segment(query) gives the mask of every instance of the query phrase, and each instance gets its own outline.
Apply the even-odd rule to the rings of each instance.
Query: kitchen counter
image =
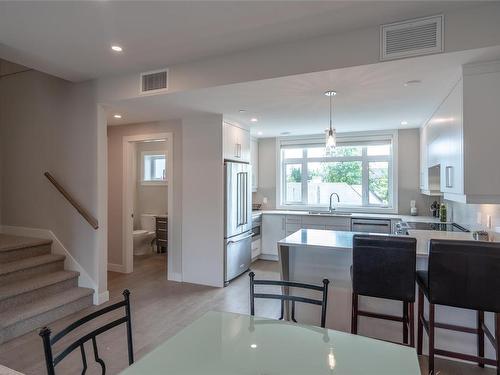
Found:
[[[277,242],[278,248],[282,279],[319,285],[325,277],[330,281],[328,295],[327,328],[350,332],[352,287],[350,272],[352,261],[352,239],[355,232],[306,229],[301,229]],[[417,256],[416,269],[427,270],[429,240],[438,238],[472,240],[472,233],[447,232],[420,230],[410,230],[410,236],[417,238]],[[375,325],[373,319],[361,317],[358,322],[359,334],[391,341],[401,341],[401,323],[377,320]],[[451,335],[446,331],[436,330],[436,339],[443,350],[458,350],[473,353],[476,349],[475,336],[458,332]],[[445,321],[450,324],[469,326],[476,324],[476,312],[444,306],[439,306],[436,311],[437,321]],[[360,297],[358,309],[397,316],[401,316],[401,302],[367,297]],[[319,311],[313,307],[300,304],[296,305],[296,318],[300,323],[317,324]],[[487,325],[492,329],[492,314],[486,314]],[[488,346],[485,353],[492,358],[495,354]],[[303,296],[313,298],[317,295],[306,292]],[[387,234],[375,234],[379,236],[387,236]]]
[[[302,216],[323,217],[340,217],[362,219],[360,218],[373,219],[384,219],[401,220],[407,222],[439,222],[439,218],[428,216],[415,216],[394,214],[376,213],[365,213],[355,212],[349,215],[341,214],[335,214],[335,213],[323,215],[317,214],[312,214],[308,211],[288,210],[264,210],[260,211],[262,214],[277,215],[298,215]]]

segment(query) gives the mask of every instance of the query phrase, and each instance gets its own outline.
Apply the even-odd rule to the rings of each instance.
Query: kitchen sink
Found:
[[[350,216],[353,214],[349,212],[333,211],[335,212],[325,211],[309,211],[310,216],[311,215],[328,216]]]

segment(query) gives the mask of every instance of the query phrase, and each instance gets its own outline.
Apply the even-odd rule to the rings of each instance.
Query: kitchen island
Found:
[[[352,264],[352,248],[354,232],[307,229],[301,229],[278,242],[278,248],[282,279],[315,284],[320,285],[323,278],[330,279],[326,328],[350,332],[352,290],[351,285],[350,268]],[[402,323],[361,317],[358,323],[358,334],[388,340],[402,342]],[[476,335],[442,330],[436,329],[436,343],[440,349],[476,353]],[[476,313],[469,310],[440,306],[436,307],[436,321],[473,327],[476,323]],[[359,309],[400,316],[402,312],[402,302],[361,296],[359,300]],[[417,236],[417,269],[427,270],[429,238],[471,239],[471,234],[437,232],[429,237]],[[319,325],[319,311],[316,306],[297,304],[296,315],[298,322]],[[485,313],[486,323],[491,330],[494,326],[492,314]],[[485,351],[488,357],[494,358],[493,348],[487,343]],[[424,334],[424,353],[427,349],[427,338]],[[306,292],[307,297],[314,295]],[[383,233],[374,235],[387,236]]]

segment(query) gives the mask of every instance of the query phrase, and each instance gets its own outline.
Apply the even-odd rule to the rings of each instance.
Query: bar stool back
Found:
[[[351,333],[357,334],[357,328],[358,316],[362,316],[403,322],[403,339],[404,343],[414,347],[414,313],[416,258],[416,238],[396,236],[359,235],[353,236],[353,254],[352,279],[353,284]],[[402,317],[363,311],[358,308],[358,296],[366,296],[403,301],[403,312]],[[408,344],[408,329],[410,333],[410,341]]]
[[[497,374],[500,374],[499,348],[500,326],[499,314],[500,310],[500,243],[493,243],[478,241],[431,240],[429,258],[428,271],[417,271],[417,282],[419,287],[418,324],[418,342],[417,349],[418,353],[422,354],[422,336],[424,327],[429,335],[429,371],[434,371],[434,355],[441,355],[476,362],[482,367],[486,364],[497,366]],[[476,334],[478,338],[478,352],[476,356],[441,350],[434,347],[434,328],[439,328]],[[477,326],[473,328],[435,322],[434,317],[435,305],[442,305],[477,310]],[[484,358],[484,335],[489,338],[496,350],[496,360]],[[495,337],[484,324],[484,311],[495,313]],[[424,317],[424,294],[429,301],[429,313],[428,322]]]

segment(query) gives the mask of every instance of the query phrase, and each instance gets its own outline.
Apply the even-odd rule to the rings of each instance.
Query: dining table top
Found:
[[[210,311],[125,369],[121,375],[139,375],[158,374],[193,375],[197,374],[212,375],[314,375],[351,374],[391,375],[420,375],[420,369],[415,349],[400,345],[348,333],[311,326],[233,313]]]

